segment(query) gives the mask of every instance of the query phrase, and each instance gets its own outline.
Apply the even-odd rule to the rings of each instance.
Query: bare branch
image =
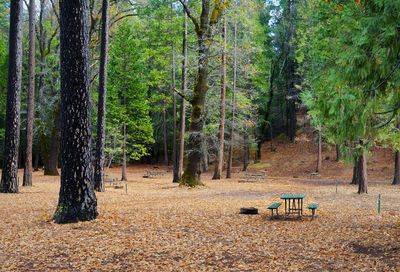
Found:
[[[175,87],[174,89],[173,87],[173,91],[175,92],[184,99],[190,103],[191,103],[191,101],[186,95],[182,93]]]
[[[179,0],[183,7],[187,15],[192,21],[195,26],[196,33],[200,33],[200,26],[197,20],[192,14],[188,6],[187,5],[185,0]]]

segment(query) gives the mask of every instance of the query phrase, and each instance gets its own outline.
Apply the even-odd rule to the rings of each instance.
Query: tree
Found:
[[[144,156],[148,155],[149,146],[154,142],[153,135],[153,130],[149,113],[150,109],[148,96],[147,75],[147,67],[145,64],[148,60],[145,51],[146,49],[143,37],[140,36],[146,26],[140,23],[142,22],[132,17],[129,21],[121,22],[113,35],[113,39],[110,42],[110,51],[108,71],[108,75],[109,81],[107,93],[107,111],[106,128],[110,136],[106,145],[106,150],[108,150],[107,146],[114,145],[118,145],[118,148],[112,148],[111,152],[116,161],[124,163],[124,152],[126,157],[126,164],[133,160],[139,160]]]
[[[104,192],[104,163],[105,157],[104,153],[105,141],[105,126],[106,104],[107,82],[107,73],[108,51],[108,35],[109,13],[109,0],[103,0],[102,7],[102,27],[101,40],[100,65],[99,76],[98,99],[97,133],[96,149],[95,168],[94,176],[95,190],[100,192]]]
[[[235,127],[235,120],[236,98],[236,93],[237,71],[237,24],[235,21],[234,28],[234,63],[233,70],[234,68],[233,75],[233,84],[231,102],[231,122],[230,139],[228,155],[227,167],[226,178],[231,178],[231,172],[233,160],[234,135]]]
[[[88,15],[89,7],[87,1],[73,0],[69,1],[60,1],[60,54],[61,76],[61,164],[62,171],[61,176],[61,185],[58,205],[54,217],[55,223],[67,223],[94,219],[98,216],[97,207],[97,201],[92,180],[91,149],[90,102],[89,81],[89,56]]]
[[[185,147],[185,140],[186,118],[186,101],[183,96],[181,100],[180,117],[180,127],[179,136],[178,169],[177,168],[178,176],[178,182],[182,176],[184,157]],[[183,25],[182,48],[182,54],[181,81],[182,95],[184,96],[187,91],[187,61],[188,55],[187,40],[188,36],[187,17],[185,12],[184,14]]]
[[[221,57],[221,75],[220,108],[220,120],[219,129],[217,157],[213,179],[221,179],[222,170],[223,168],[224,146],[225,124],[225,115],[226,93],[226,18],[223,23],[222,31],[223,47]]]
[[[199,19],[195,18],[188,6],[183,0],[181,2],[188,16],[194,25],[197,36],[198,49],[198,64],[197,79],[190,104],[192,105],[192,110],[189,129],[189,147],[188,162],[180,183],[189,186],[196,186],[200,184],[201,166],[202,157],[204,116],[204,109],[207,90],[208,90],[208,64],[210,56],[210,47],[212,43],[213,31],[214,27],[221,17],[228,3],[228,2],[215,1],[212,9],[211,6],[210,0],[202,0],[201,14]]]
[[[20,99],[22,71],[22,26],[23,22],[22,17],[23,8],[22,4],[22,0],[12,0],[10,4],[10,20],[9,43],[9,54],[8,77],[7,100],[6,119],[5,142],[3,167],[1,185],[1,191],[5,193],[18,193],[18,154],[20,135]]]
[[[36,43],[35,27],[36,5],[34,0],[30,0],[29,5],[29,82],[28,86],[27,107],[27,113],[26,136],[26,154],[24,171],[23,182],[23,186],[32,186],[32,156],[33,134],[34,108],[35,82],[35,41]]]

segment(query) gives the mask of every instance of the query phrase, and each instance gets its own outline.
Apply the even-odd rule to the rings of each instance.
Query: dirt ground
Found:
[[[14,195],[0,194],[0,271],[400,271],[400,187],[389,185],[392,172],[390,151],[376,150],[369,163],[370,176],[369,193],[365,195],[356,195],[357,187],[348,184],[351,176],[351,167],[333,161],[333,151],[325,150],[324,155],[332,158],[324,161],[323,176],[311,179],[308,174],[313,171],[315,159],[313,145],[304,141],[296,144],[277,147],[275,154],[264,150],[263,161],[268,176],[263,182],[251,183],[239,182],[243,174],[235,172],[233,180],[212,181],[210,174],[203,175],[205,186],[193,189],[183,188],[171,183],[172,174],[151,179],[143,178],[144,171],[152,166],[129,166],[127,190],[106,187],[106,192],[97,194],[99,217],[95,221],[64,225],[56,225],[50,221],[57,204],[59,184],[59,177],[44,177],[42,172],[34,172],[34,187],[21,189],[21,193]],[[307,210],[303,220],[270,220],[266,205],[280,200],[280,195],[286,192],[306,193],[305,204],[316,202],[320,204],[316,218],[312,221]],[[239,208],[252,206],[259,208],[259,215],[239,215]],[[377,213],[377,194],[382,194],[382,213]],[[120,169],[114,168],[108,174],[112,177],[118,177]],[[338,193],[335,180],[339,180]]]

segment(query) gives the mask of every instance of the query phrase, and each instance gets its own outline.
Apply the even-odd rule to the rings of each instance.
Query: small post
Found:
[[[338,183],[339,183],[337,179],[336,181],[336,195],[338,192]]]
[[[381,210],[381,195],[379,192],[378,197],[378,214],[380,214]]]
[[[125,189],[127,195],[128,193],[128,189],[127,182],[125,182]]]

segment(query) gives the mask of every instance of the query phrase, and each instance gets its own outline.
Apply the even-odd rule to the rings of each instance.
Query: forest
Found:
[[[0,271],[363,271],[398,271],[400,265],[400,0],[42,0],[0,0],[0,264]]]

